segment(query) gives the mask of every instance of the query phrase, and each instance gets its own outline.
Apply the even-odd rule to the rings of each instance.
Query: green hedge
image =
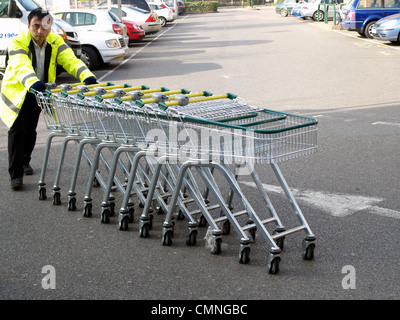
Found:
[[[218,1],[197,1],[193,2],[185,2],[185,8],[187,13],[200,13],[217,12],[218,6]]]

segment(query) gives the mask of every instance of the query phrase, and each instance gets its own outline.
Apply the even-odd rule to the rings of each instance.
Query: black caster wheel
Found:
[[[197,242],[197,233],[198,233],[196,229],[191,229],[193,230],[189,230],[188,233],[186,240],[186,245],[189,246],[195,246]]]
[[[277,274],[279,271],[280,257],[276,256],[278,257],[272,257],[268,263],[268,273],[271,274]]]
[[[216,254],[220,254],[222,251],[222,238],[218,237],[213,240],[213,243],[211,247],[211,253]]]
[[[302,255],[303,260],[313,260],[314,258],[314,253],[315,245],[314,243],[310,243],[312,244],[308,244],[303,250]]]
[[[39,187],[39,200],[45,200],[47,199],[46,192],[46,188],[44,187]]]
[[[119,230],[123,231],[127,231],[129,227],[128,224],[129,217],[128,216],[124,216],[121,221],[119,225]]]
[[[165,246],[171,246],[172,244],[172,230],[168,230],[163,233],[162,245],[163,244]]]
[[[75,211],[77,209],[76,204],[76,199],[77,198],[73,197],[69,199],[68,206],[68,211]]]
[[[59,192],[55,192],[53,195],[53,205],[61,205],[61,196]]]
[[[139,232],[139,237],[142,238],[148,238],[149,236],[149,223],[145,223],[140,227]]]
[[[176,218],[178,220],[184,220],[185,218],[185,217],[182,211],[180,210],[179,210],[177,215]]]
[[[202,214],[199,220],[198,226],[201,227],[206,227],[207,225],[207,221],[203,215]]]
[[[134,221],[134,213],[135,211],[133,207],[134,206],[130,207],[129,206],[128,213],[128,221],[129,223],[133,223]]]
[[[95,177],[93,181],[93,186],[96,187],[100,187],[100,183],[96,177]]]
[[[87,203],[84,205],[84,209],[83,216],[86,217],[91,217],[92,215],[92,205],[91,203]]]
[[[249,258],[250,252],[250,247],[244,247],[240,252],[239,259],[239,263],[244,264],[248,264],[250,261],[250,256]]]
[[[110,213],[109,209],[106,209],[102,211],[101,216],[101,223],[105,223],[106,224],[110,222]]]
[[[227,235],[229,234],[231,229],[231,225],[229,220],[225,220],[227,221],[223,222],[222,227],[222,233],[223,235]]]

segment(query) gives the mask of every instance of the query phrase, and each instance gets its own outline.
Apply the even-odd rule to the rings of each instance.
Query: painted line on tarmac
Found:
[[[383,122],[382,122],[375,122],[371,124],[374,125],[380,125],[395,126],[400,127],[400,123]]]
[[[400,212],[378,206],[376,204],[385,200],[386,199],[361,196],[338,194],[324,192],[309,190],[302,191],[295,189],[290,189],[296,199],[316,207],[333,216],[338,217],[343,217],[351,215],[357,212],[364,211],[386,217],[400,219]],[[261,184],[266,192],[271,192],[285,195],[281,187],[267,184]],[[257,186],[252,182],[239,182],[242,184],[255,188]]]
[[[367,38],[361,38],[358,36],[351,34],[346,33],[339,30],[332,30],[332,31],[346,36],[351,37],[358,40],[364,41],[368,43],[372,43],[380,47],[382,47],[386,49],[391,49],[395,50],[400,51],[400,47],[394,47],[378,40],[371,39]]]
[[[177,19],[176,22],[170,27],[169,27],[164,31],[158,35],[152,40],[132,54],[132,55],[125,59],[121,62],[114,68],[98,79],[98,82],[102,82],[101,81],[109,76],[119,68],[134,57],[144,49],[155,41],[160,37],[175,27],[181,21],[187,18],[190,15],[187,15],[178,21]]]

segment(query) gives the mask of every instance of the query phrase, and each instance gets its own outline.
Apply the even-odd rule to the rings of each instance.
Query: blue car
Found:
[[[400,0],[351,0],[341,9],[341,19],[340,24],[342,29],[353,31],[357,31],[361,35],[373,39],[372,26],[380,19],[390,15],[400,13]]]
[[[394,43],[400,41],[400,14],[394,14],[396,15],[391,15],[381,19],[376,22],[372,27],[371,31],[375,39],[385,41],[389,41]]]

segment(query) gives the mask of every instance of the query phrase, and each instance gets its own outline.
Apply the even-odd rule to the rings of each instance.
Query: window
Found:
[[[400,0],[385,0],[384,5],[385,8],[400,8]]]
[[[94,25],[96,22],[96,16],[93,14],[81,12],[70,12],[72,13],[67,13],[65,17],[65,21],[71,25],[74,26]]]
[[[0,0],[0,18],[7,18],[8,16],[8,6],[9,0]]]
[[[382,1],[380,0],[360,0],[358,5],[357,8],[359,9],[363,9],[363,8],[367,9],[382,8]]]

